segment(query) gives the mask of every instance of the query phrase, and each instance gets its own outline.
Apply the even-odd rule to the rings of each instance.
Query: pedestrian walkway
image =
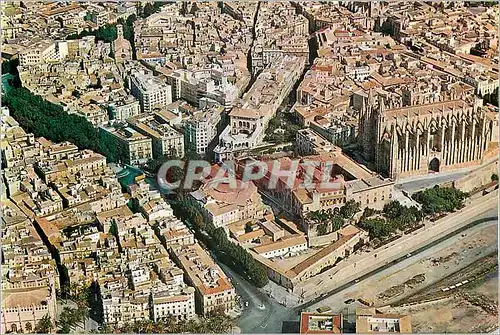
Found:
[[[268,284],[264,287],[261,290],[273,299],[282,305],[288,307],[292,308],[300,304],[301,299],[299,295],[290,292],[285,288],[270,280]]]

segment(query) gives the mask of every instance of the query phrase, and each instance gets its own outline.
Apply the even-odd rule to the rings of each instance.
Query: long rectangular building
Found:
[[[196,309],[198,314],[205,315],[215,309],[220,308],[226,312],[234,308],[236,295],[235,290],[228,278],[222,270],[202,248],[198,243],[191,245],[186,245],[181,247],[175,251],[174,256],[175,260],[178,264],[185,272],[185,279],[190,285],[195,287],[195,295]]]

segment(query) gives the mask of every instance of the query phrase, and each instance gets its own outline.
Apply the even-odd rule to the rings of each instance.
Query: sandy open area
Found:
[[[437,302],[428,303],[405,307],[391,308],[383,308],[383,312],[407,314],[412,316],[412,331],[416,333],[476,333],[491,332],[498,327],[498,316],[487,312],[478,306],[475,306],[463,299],[453,296],[445,300]],[[498,273],[496,276],[492,277],[476,286],[465,290],[472,293],[480,293],[493,300],[498,304]]]

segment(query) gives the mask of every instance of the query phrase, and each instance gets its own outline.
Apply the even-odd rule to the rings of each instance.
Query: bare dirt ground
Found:
[[[490,277],[471,286],[461,290],[459,294],[454,294],[443,300],[404,307],[389,307],[379,308],[384,312],[411,315],[412,321],[412,332],[417,333],[479,333],[490,332],[498,328],[498,273],[494,272]]]
[[[386,306],[405,297],[411,296],[426,287],[432,285],[443,278],[475,262],[496,250],[497,246],[497,226],[493,225],[486,228],[464,236],[459,236],[455,242],[444,249],[438,250],[432,255],[418,261],[387,275],[383,276],[372,282],[362,286],[356,291],[351,292],[347,297],[355,299],[360,297],[373,302],[375,306]]]

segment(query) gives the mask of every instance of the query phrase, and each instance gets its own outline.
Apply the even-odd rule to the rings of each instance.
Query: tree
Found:
[[[325,235],[329,233],[328,231],[328,227],[326,223],[322,223],[317,226],[317,234],[320,236]]]
[[[491,180],[494,181],[498,181],[499,180],[498,175],[494,173],[493,175],[492,173]]]
[[[90,149],[105,155],[108,159],[113,157],[115,146],[101,145],[96,128],[85,118],[75,114],[69,114],[63,110],[61,106],[54,104],[34,95],[25,88],[16,88],[4,95],[3,104],[9,107],[11,114],[14,118],[27,131],[33,133],[37,137],[44,137],[52,141],[57,142],[69,141],[73,143],[81,149]]]
[[[37,324],[35,328],[35,332],[38,333],[44,333],[46,334],[51,332],[54,327],[53,323],[50,316],[48,314],[44,316],[43,316]]]
[[[252,221],[251,223],[250,221],[246,223],[245,228],[245,233],[248,233],[253,231],[252,228]]]
[[[383,35],[390,35],[392,34],[392,30],[391,25],[388,21],[384,21],[380,29],[380,33],[381,31]]]
[[[371,239],[385,239],[390,236],[394,232],[391,226],[386,224],[386,219],[376,218],[374,219],[369,219],[362,221],[359,225],[364,229],[368,231]]]
[[[395,219],[401,216],[403,208],[403,206],[397,201],[390,201],[384,205],[383,210],[384,216],[388,218],[389,219]]]
[[[463,207],[464,205],[464,201],[469,195],[463,191],[450,187],[445,187],[441,188],[437,185],[433,188],[427,189],[413,194],[412,198],[422,205],[423,214],[428,215],[434,215],[448,212],[452,212]]]
[[[118,226],[115,219],[113,218],[110,225],[109,232],[112,235],[116,237],[118,236],[118,231],[119,233]]]
[[[71,327],[75,326],[77,322],[74,314],[74,310],[73,309],[68,307],[64,307],[59,317],[58,325],[60,334],[61,333],[69,333],[71,329]]]
[[[483,97],[483,101],[486,105],[488,103],[498,107],[498,96],[499,92],[497,87],[491,94],[485,94]]]
[[[25,329],[27,333],[31,333],[33,329],[32,326],[33,325],[29,322],[27,322],[25,326]]]
[[[143,18],[146,18],[155,12],[154,6],[147,2],[143,9]]]
[[[330,231],[334,232],[342,228],[344,224],[344,219],[340,216],[335,214],[332,220],[332,230]]]
[[[378,211],[372,208],[366,207],[364,210],[364,211],[361,218],[362,219],[371,217],[378,213]]]
[[[349,200],[340,208],[340,212],[339,212],[342,217],[346,219],[352,220],[355,214],[360,211],[361,207],[360,203],[353,200]]]

